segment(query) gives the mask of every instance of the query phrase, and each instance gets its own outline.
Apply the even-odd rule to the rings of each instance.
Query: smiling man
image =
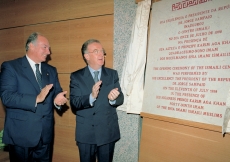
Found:
[[[54,104],[59,110],[64,103],[65,104],[67,100],[64,95],[68,92],[63,92],[59,82],[56,68],[45,63],[47,57],[50,53],[50,46],[48,40],[42,35],[38,33],[32,33],[29,37],[26,43],[26,54],[24,57],[2,63],[1,68],[0,94],[3,103],[6,108],[5,124],[4,126],[3,143],[8,144],[9,148],[10,160],[12,162],[35,162],[33,161],[47,162],[51,161],[50,150],[53,137],[53,133],[54,119],[53,110]]]
[[[123,104],[124,97],[120,87],[118,75],[116,70],[111,69],[104,67],[105,57],[105,52],[100,42],[94,39],[90,39],[83,44],[81,50],[83,58],[88,66],[75,72],[71,73],[70,90],[70,102],[73,110],[76,111],[76,139],[79,150],[81,162],[96,162],[96,158],[98,162],[112,162],[114,149],[116,141],[120,139],[120,134],[118,122],[118,118],[116,110],[116,107]]]

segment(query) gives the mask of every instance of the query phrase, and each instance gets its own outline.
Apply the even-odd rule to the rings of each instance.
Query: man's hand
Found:
[[[55,104],[60,106],[65,104],[67,102],[67,98],[65,96],[67,93],[67,91],[65,91],[60,93],[55,97],[54,102]]]
[[[111,101],[115,100],[119,95],[120,93],[118,90],[118,88],[113,88],[115,89],[112,89],[108,95],[108,99]]]
[[[102,81],[98,81],[97,84],[96,82],[92,88],[92,96],[95,100],[97,98],[100,88],[100,87],[102,83]]]
[[[44,101],[51,88],[53,87],[53,84],[48,84],[50,85],[47,85],[42,89],[40,93],[37,97],[36,99],[36,103],[39,103]]]

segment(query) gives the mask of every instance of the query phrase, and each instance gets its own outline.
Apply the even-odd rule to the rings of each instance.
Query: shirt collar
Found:
[[[35,65],[36,64],[33,60],[29,58],[27,54],[26,53],[26,57],[29,63],[33,70],[36,68]],[[40,65],[39,68],[40,72],[41,70],[41,63],[37,63]]]
[[[100,78],[101,76],[101,72],[102,68],[101,68],[97,70],[92,69],[88,64],[88,66],[89,70],[92,76],[94,77],[94,71],[99,71],[98,77]]]
[[[97,70],[92,69],[88,64],[88,67],[91,73],[93,73],[95,71],[99,71],[99,75],[101,72],[101,68]]]

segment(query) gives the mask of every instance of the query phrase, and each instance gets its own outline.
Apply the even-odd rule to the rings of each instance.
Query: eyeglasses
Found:
[[[89,53],[93,53],[97,55],[97,54],[102,53],[105,57],[106,54],[104,50],[100,50],[96,49],[91,52],[87,52]]]

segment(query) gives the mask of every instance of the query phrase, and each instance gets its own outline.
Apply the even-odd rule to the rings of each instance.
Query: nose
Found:
[[[49,48],[48,47],[46,52],[48,55],[51,54],[51,49]]]
[[[99,50],[98,53],[99,54],[104,56],[104,51],[103,50]]]

